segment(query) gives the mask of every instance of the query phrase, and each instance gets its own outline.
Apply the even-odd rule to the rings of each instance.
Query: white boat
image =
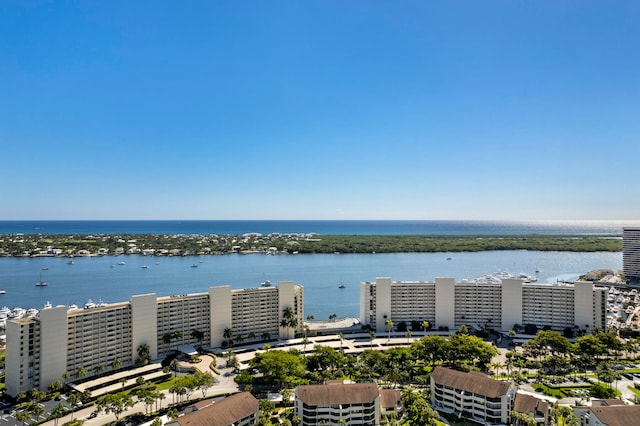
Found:
[[[72,260],[70,260],[66,262],[68,265],[73,265],[74,263],[74,261]]]
[[[189,267],[193,268],[197,268],[199,266],[197,264],[193,264]]]
[[[346,288],[346,285],[341,283],[338,287],[338,288],[342,289]]]
[[[117,264],[119,265],[123,265],[127,264],[123,261],[122,261]]]
[[[52,307],[52,304],[48,301],[44,304],[43,309],[47,309]]]
[[[96,304],[90,299],[85,303],[84,308],[84,309],[88,309],[95,308],[96,306]]]
[[[6,290],[0,290],[0,294],[6,294]]]
[[[143,269],[147,269],[148,267],[148,265],[142,265],[141,268]]]
[[[260,286],[265,287],[270,287],[272,285],[270,281],[268,280],[266,280],[260,284],[262,285]]]
[[[48,284],[48,283],[42,280],[42,273],[40,273],[40,280],[34,284],[39,287],[47,286]]]

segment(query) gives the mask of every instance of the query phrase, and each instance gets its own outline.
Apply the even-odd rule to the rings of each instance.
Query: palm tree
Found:
[[[137,351],[138,355],[138,359],[136,363],[138,363],[142,365],[146,365],[150,360],[150,348],[148,344],[144,343],[139,346]]]
[[[266,332],[263,332],[261,335],[262,340],[267,341],[269,341],[271,337],[270,333]]]
[[[288,307],[283,310],[283,314],[281,324],[281,326],[286,327],[294,328],[297,327],[298,323],[295,313],[291,307]]]
[[[94,374],[98,376],[103,373],[105,368],[104,365],[100,364],[94,367]]]
[[[63,379],[63,384],[66,384],[67,380],[71,377],[71,374],[67,371],[66,371],[62,374],[61,378]]]
[[[226,340],[228,348],[232,346],[232,342],[231,340],[233,333],[233,332],[231,328],[225,328],[223,332],[223,336]]]
[[[411,338],[412,334],[412,330],[408,329],[406,331],[407,339],[407,343],[410,343]]]
[[[157,394],[157,398],[159,401],[159,409],[162,409],[162,400],[166,399],[166,395],[162,392],[158,392]],[[159,411],[157,407],[156,411]]]
[[[340,352],[343,353],[343,345],[344,335],[342,332],[338,334],[338,336],[340,340]]]
[[[249,334],[248,332],[247,339],[251,341],[252,341],[256,339],[256,334],[254,332],[250,332]]]
[[[16,420],[20,421],[25,425],[27,420],[31,418],[31,412],[30,414],[27,410],[24,410],[16,412],[14,416],[15,416]]]
[[[114,358],[116,359],[112,360],[111,364],[110,364],[112,371],[115,370],[119,369],[122,365],[122,362],[120,358]]]
[[[286,307],[283,311],[282,319],[280,323],[280,326],[287,329],[295,329],[298,325],[298,321],[296,317],[295,313],[291,307]]]
[[[370,344],[372,350],[373,347],[373,341],[376,336],[376,334],[375,330],[369,330],[370,340]]]
[[[86,368],[81,365],[76,370],[74,374],[77,380],[87,375],[87,371]]]
[[[204,338],[204,334],[202,331],[195,329],[191,331],[191,337],[195,339],[200,343],[203,339]]]
[[[390,334],[394,326],[394,322],[390,319],[387,319],[385,323],[388,329],[388,340],[390,340]]]
[[[244,338],[242,334],[236,334],[234,338],[235,341],[240,344],[241,343],[244,341]]]
[[[426,331],[429,327],[430,324],[429,321],[425,320],[423,320],[421,324],[423,329],[423,333],[426,333]]]
[[[309,341],[307,337],[305,337],[302,339],[303,347],[303,356],[307,357],[306,356],[306,348],[309,343]]]
[[[63,417],[67,410],[65,406],[61,403],[60,403],[52,410],[51,414],[54,418],[54,426],[57,426],[60,418]]]

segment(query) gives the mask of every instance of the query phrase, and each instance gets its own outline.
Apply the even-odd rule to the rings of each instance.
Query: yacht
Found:
[[[270,287],[272,285],[271,282],[272,281],[266,280],[260,284],[262,285],[260,286],[265,287]]]
[[[48,284],[48,283],[42,280],[42,273],[40,273],[40,280],[34,284],[39,287],[47,286]]]
[[[148,269],[148,265],[144,264],[146,265],[142,265],[141,268],[144,269]]]

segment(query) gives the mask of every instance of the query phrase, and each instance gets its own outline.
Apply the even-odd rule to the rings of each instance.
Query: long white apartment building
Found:
[[[592,282],[579,281],[574,284],[551,284],[525,283],[519,279],[503,279],[501,283],[457,282],[452,278],[437,278],[433,281],[394,281],[390,278],[378,278],[373,282],[360,282],[360,322],[369,325],[378,332],[385,332],[388,319],[395,324],[403,321],[409,325],[413,321],[421,322],[426,320],[435,328],[445,327],[455,330],[464,325],[481,328],[486,326],[507,332],[516,324],[534,324],[540,328],[547,326],[559,331],[576,326],[589,329],[596,327],[606,329],[607,288],[595,286]]]
[[[240,336],[246,342],[275,338],[289,338],[302,331],[304,314],[303,301],[303,287],[291,281],[284,281],[276,286],[235,290],[228,286],[210,287],[208,292],[160,297],[153,293],[132,296],[129,302],[87,305],[83,308],[60,306],[46,308],[40,311],[37,317],[8,321],[6,327],[6,392],[14,397],[19,391],[28,391],[34,388],[45,389],[51,383],[62,378],[67,372],[73,377],[77,371],[84,370],[89,377],[100,371],[107,371],[115,365],[126,367],[134,365],[138,357],[138,348],[147,344],[151,359],[159,359],[182,346],[220,347],[225,341],[224,332],[230,328],[234,337]],[[280,327],[284,312],[288,307],[292,309],[298,321],[297,328]]]

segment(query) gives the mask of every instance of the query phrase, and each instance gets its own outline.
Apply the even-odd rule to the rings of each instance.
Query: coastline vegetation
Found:
[[[162,255],[166,256],[239,253],[244,254],[260,253],[275,254],[345,253],[417,253],[440,252],[468,252],[510,250],[590,252],[600,251],[617,252],[622,250],[622,239],[617,236],[589,235],[542,235],[538,234],[516,235],[458,235],[454,236],[432,235],[338,235],[290,234],[198,235],[168,235],[146,234],[107,235],[16,234],[0,235],[0,256],[63,256],[141,254]]]

